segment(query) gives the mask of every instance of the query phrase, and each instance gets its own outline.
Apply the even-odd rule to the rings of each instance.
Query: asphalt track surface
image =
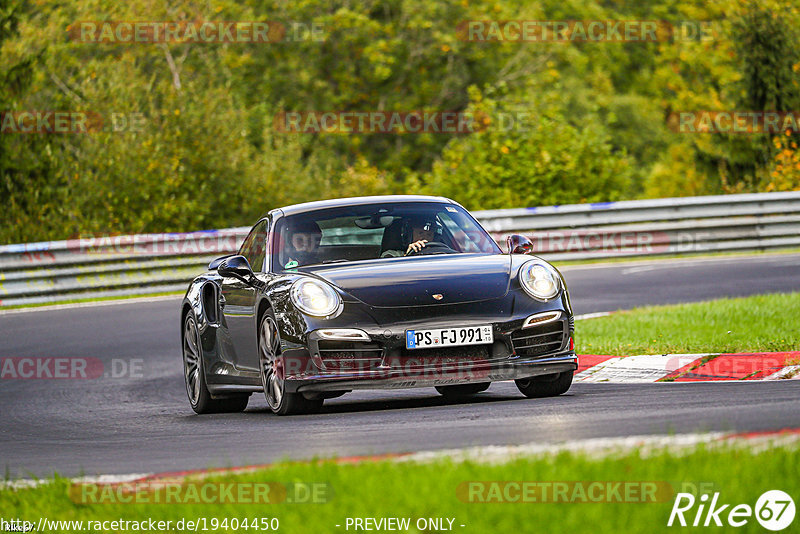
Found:
[[[135,376],[81,380],[0,380],[0,467],[12,477],[59,474],[141,473],[265,463],[281,459],[340,456],[535,442],[552,443],[573,439],[718,430],[744,432],[800,427],[800,382],[620,384],[575,384],[564,397],[528,401],[509,383],[496,383],[487,391],[467,401],[446,401],[432,389],[358,392],[327,401],[321,414],[289,417],[272,416],[261,394],[253,395],[245,414],[194,416],[187,401],[181,371],[178,309],[180,298],[0,315],[0,357],[98,357],[109,370],[112,360],[142,362]],[[713,298],[800,290],[800,253],[762,256],[573,266],[564,269],[577,315],[644,305],[695,301]]]

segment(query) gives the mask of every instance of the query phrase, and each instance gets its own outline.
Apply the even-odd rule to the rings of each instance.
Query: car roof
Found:
[[[283,215],[292,215],[321,209],[380,203],[405,202],[435,202],[453,204],[459,205],[452,200],[445,197],[418,195],[387,195],[385,196],[372,196],[343,198],[315,201],[292,205],[272,210],[268,213],[282,212]]]

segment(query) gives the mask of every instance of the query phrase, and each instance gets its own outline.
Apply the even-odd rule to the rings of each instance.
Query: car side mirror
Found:
[[[507,237],[507,247],[510,254],[530,254],[533,250],[533,243],[527,238],[525,236],[514,234]]]
[[[251,285],[254,274],[248,260],[243,256],[239,255],[235,255],[223,259],[219,264],[217,270],[221,276],[229,278],[236,278]]]
[[[224,256],[216,258],[209,263],[208,268],[209,271],[217,270],[220,264],[226,259],[236,254],[229,254]]]

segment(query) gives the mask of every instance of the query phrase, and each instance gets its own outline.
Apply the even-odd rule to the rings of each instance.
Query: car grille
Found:
[[[400,357],[392,358],[386,363],[393,367],[439,367],[451,365],[457,365],[464,362],[473,363],[486,362],[489,358],[489,345],[474,345],[472,346],[465,346],[419,349],[410,350],[402,349]]]
[[[557,320],[540,325],[534,326],[519,330],[514,331],[511,336],[514,349],[518,356],[534,357],[556,352],[563,346],[566,334],[565,321],[561,320]]]
[[[416,359],[423,361],[430,359],[436,360],[469,357],[488,357],[489,354],[488,345],[468,345],[466,346],[445,347],[421,349],[402,349],[403,356]]]
[[[373,370],[381,365],[383,352],[381,346],[376,343],[341,341],[319,340],[319,354],[326,370],[335,371],[366,371]]]

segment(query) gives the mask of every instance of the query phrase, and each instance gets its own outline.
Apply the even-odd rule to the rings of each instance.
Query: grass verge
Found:
[[[255,484],[276,483],[292,488],[324,483],[324,503],[252,503],[198,504],[188,499],[189,492],[176,493],[180,502],[127,504],[118,502],[83,504],[74,492],[70,499],[70,483],[64,479],[32,489],[0,490],[0,509],[5,517],[22,518],[35,523],[43,516],[51,520],[140,520],[148,518],[164,521],[205,518],[210,532],[211,519],[235,518],[242,519],[277,518],[282,532],[295,533],[347,532],[347,518],[409,517],[413,533],[419,530],[414,525],[418,518],[453,518],[453,531],[467,533],[524,532],[573,533],[659,532],[671,530],[666,526],[677,492],[702,493],[720,492],[720,503],[747,504],[753,508],[759,496],[767,490],[780,489],[795,497],[800,495],[800,478],[790,475],[790,466],[800,465],[800,448],[793,446],[755,450],[725,445],[713,447],[700,446],[677,453],[661,451],[642,457],[638,451],[596,458],[583,453],[565,453],[518,459],[499,464],[490,464],[441,460],[423,464],[389,461],[361,464],[339,464],[331,462],[285,463],[260,471],[237,475],[227,474],[205,479],[195,484],[215,488],[221,483]],[[601,502],[592,502],[590,485],[594,482],[628,483],[632,488],[654,483],[658,491],[615,496],[613,491],[603,488]],[[540,500],[547,494],[550,502],[518,502],[526,499],[521,492],[494,492],[494,488],[512,488],[503,482],[536,482],[539,489],[527,494]],[[760,532],[764,531],[753,516],[739,532]],[[569,483],[567,491],[554,499],[557,484]],[[507,495],[517,502],[495,502]],[[691,523],[697,506],[686,517]],[[68,531],[51,525],[49,531]],[[484,482],[482,486],[468,485],[473,482]],[[473,502],[482,499],[492,502]]]
[[[578,322],[576,329],[576,345],[579,353],[618,355],[675,353],[800,351],[800,330],[796,327],[800,313],[800,293],[764,295],[677,305],[646,307],[616,313],[612,315]]]
[[[158,292],[127,295],[103,296],[83,298],[78,298],[47,302],[28,304],[21,304],[6,306],[0,306],[0,311],[33,308],[44,308],[65,305],[115,301],[119,301],[167,296],[182,296],[185,291],[169,291],[165,292]]]

